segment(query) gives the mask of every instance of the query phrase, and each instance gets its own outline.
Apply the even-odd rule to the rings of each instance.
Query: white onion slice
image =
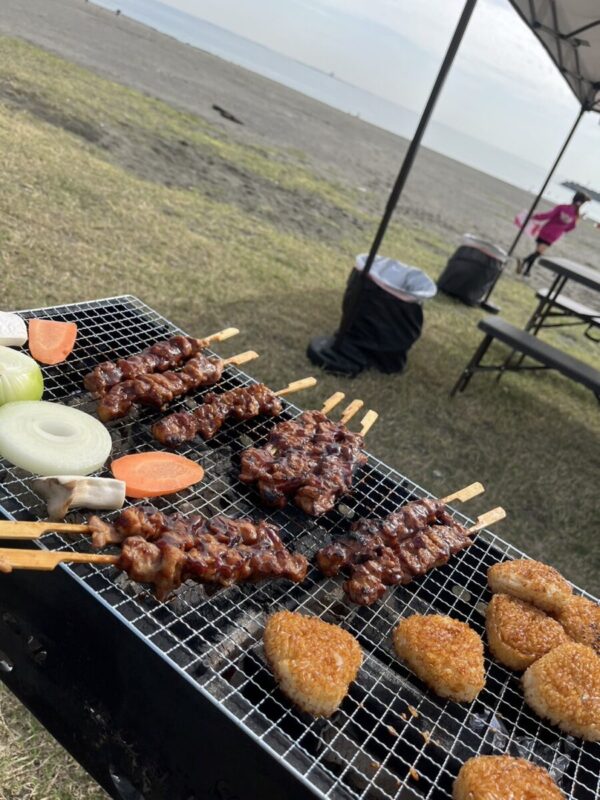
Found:
[[[16,314],[8,312],[0,312],[0,345],[19,347],[24,345],[27,341],[28,336],[27,331],[27,327],[24,320]]]
[[[112,444],[109,432],[97,419],[79,410],[59,404],[41,401],[10,402],[0,408],[0,455],[15,465],[35,474],[49,476],[58,474],[87,475],[101,468],[111,452]]]

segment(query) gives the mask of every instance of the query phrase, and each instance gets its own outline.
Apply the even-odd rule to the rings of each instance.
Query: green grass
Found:
[[[365,250],[376,222],[357,207],[355,188],[318,177],[302,154],[240,145],[198,118],[100,78],[21,42],[0,38],[0,268],[3,278],[3,309],[43,306],[127,293],[135,294],[189,331],[199,335],[233,324],[244,332],[230,348],[251,347],[262,353],[251,372],[275,387],[314,371],[303,354],[310,335],[332,330],[339,318],[341,297],[355,253]],[[412,351],[406,373],[398,377],[367,373],[352,381],[323,376],[308,403],[315,404],[339,387],[380,411],[381,419],[368,438],[371,451],[432,491],[442,494],[479,479],[489,490],[468,508],[474,514],[501,503],[509,514],[497,532],[527,552],[559,567],[568,578],[599,595],[600,558],[595,517],[600,462],[598,405],[591,393],[552,373],[510,375],[497,386],[489,376],[476,376],[466,394],[450,402],[449,390],[480,338],[475,326],[482,313],[440,296],[427,305],[424,334]],[[0,797],[38,800],[102,797],[5,692],[0,692],[0,712],[4,727],[0,757]],[[428,229],[409,227],[397,218],[385,242],[385,252],[420,266],[436,279],[450,253],[449,245]],[[526,285],[506,277],[497,288],[497,299],[508,319],[523,326],[533,307],[533,293]],[[578,357],[593,363],[599,350],[576,329],[545,334],[545,338]],[[247,185],[250,200],[241,203],[239,186]]]

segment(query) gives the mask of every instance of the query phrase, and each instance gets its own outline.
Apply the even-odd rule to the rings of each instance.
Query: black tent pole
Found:
[[[524,231],[525,226],[532,216],[550,181],[575,132],[584,113],[588,110],[586,106],[582,105],[575,121],[550,171],[547,176],[543,185],[531,205],[522,226],[518,231],[508,251],[508,257],[512,255]],[[481,306],[485,309],[495,312],[499,309],[491,305],[487,308],[489,299],[502,272],[499,272],[484,298],[481,302]]]
[[[410,172],[422,139],[450,68],[460,45],[477,0],[467,0],[455,30],[451,41],[415,133],[411,141],[400,170],[387,202],[385,211],[374,239],[364,268],[361,275],[361,285],[367,277]],[[338,343],[355,318],[358,296],[344,317],[343,325],[337,335]]]

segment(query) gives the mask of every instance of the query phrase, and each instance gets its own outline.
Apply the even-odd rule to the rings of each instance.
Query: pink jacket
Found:
[[[574,229],[576,225],[578,217],[578,207],[572,204],[566,205],[559,205],[547,212],[537,214],[532,217],[533,220],[547,220],[546,224],[542,227],[537,237],[542,239],[549,244],[551,244],[558,240],[562,235]]]

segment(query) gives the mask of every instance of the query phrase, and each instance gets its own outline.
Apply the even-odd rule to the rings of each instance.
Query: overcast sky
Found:
[[[251,0],[162,0],[168,4],[195,15],[305,63],[332,73],[347,81],[416,111],[423,107],[465,0]],[[509,151],[546,168],[555,157],[578,111],[576,100],[539,43],[506,0],[479,0],[462,46],[435,113],[436,119]],[[586,115],[559,172],[600,185],[600,114]]]

